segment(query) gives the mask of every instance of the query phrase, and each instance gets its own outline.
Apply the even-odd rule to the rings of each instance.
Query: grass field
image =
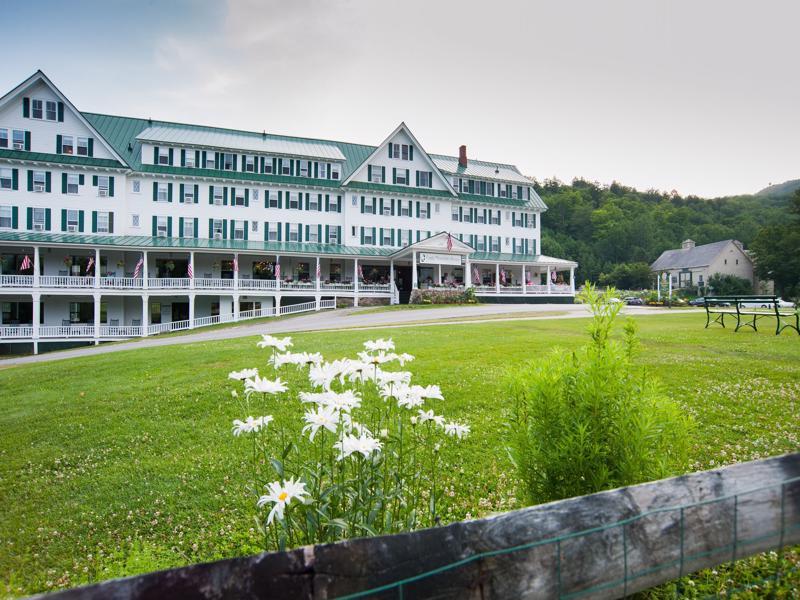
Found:
[[[11,368],[0,371],[0,497],[0,593],[21,595],[156,569],[256,552],[262,548],[252,520],[252,501],[244,489],[247,447],[229,433],[232,419],[243,417],[230,400],[229,370],[258,366],[264,371],[267,351],[257,349],[253,338],[135,350],[87,358]],[[781,335],[703,328],[704,314],[638,317],[642,344],[640,361],[659,376],[668,392],[697,420],[691,471],[798,450],[800,439],[800,338],[788,331]],[[399,351],[418,356],[410,366],[418,383],[439,383],[446,399],[441,409],[449,418],[467,421],[473,433],[443,459],[454,465],[448,486],[453,496],[445,517],[451,521],[516,508],[515,482],[503,445],[503,373],[548,352],[553,346],[573,347],[585,342],[585,319],[503,322],[441,327],[297,334],[294,349],[319,351],[331,359],[356,353],[365,339],[392,336]],[[696,578],[698,587],[713,592],[725,583],[725,569]],[[758,569],[758,559],[739,569]]]

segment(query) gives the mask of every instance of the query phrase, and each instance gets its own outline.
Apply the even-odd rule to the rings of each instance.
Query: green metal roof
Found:
[[[45,162],[72,165],[126,169],[127,166],[113,159],[106,159],[69,155],[52,154],[46,153],[14,150],[0,149],[0,158],[30,161],[35,162]]]
[[[94,235],[14,231],[1,231],[0,240],[30,244],[51,244],[108,246],[151,249],[220,250],[264,252],[282,254],[323,254],[349,256],[378,257],[385,257],[394,252],[395,248],[383,247],[358,247],[328,244],[231,240],[216,240],[201,238],[175,238],[140,236]]]
[[[379,184],[367,182],[351,181],[344,188],[350,190],[369,191],[384,194],[412,195],[428,197],[442,197],[456,199],[451,193],[445,190],[438,190],[427,188],[418,188],[410,186]]]
[[[562,266],[566,267],[577,266],[575,262],[543,255],[531,255],[504,253],[483,252],[476,252],[470,255],[470,260],[474,262],[523,263]]]
[[[148,173],[200,177],[210,177],[218,179],[223,179],[293,185],[301,185],[339,189],[341,181],[333,180],[274,175],[268,175],[235,171],[222,171],[210,169],[203,169],[157,165],[144,164],[139,171]]]
[[[528,200],[485,196],[476,194],[459,193],[458,200],[480,203],[486,203],[495,205],[517,207],[527,207],[531,204],[527,201]]]

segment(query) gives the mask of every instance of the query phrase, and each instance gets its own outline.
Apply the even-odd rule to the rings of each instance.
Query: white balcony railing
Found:
[[[194,280],[196,289],[232,289],[234,286],[234,280],[230,279],[212,278],[198,278]]]
[[[141,278],[123,277],[101,277],[100,282],[100,287],[106,289],[141,289],[143,286],[143,281]]]
[[[190,286],[191,278],[148,278],[148,287],[151,289],[188,289]]]
[[[325,291],[353,292],[354,287],[353,283],[321,283],[321,290]]]
[[[0,275],[0,287],[33,287],[33,275]]]
[[[245,311],[240,311],[239,316],[239,320],[245,320],[258,318],[269,317],[275,316],[275,310],[272,306],[268,308],[264,308]]]
[[[52,326],[40,326],[39,333],[40,338],[94,338],[94,325],[73,324],[72,325]]]
[[[190,329],[192,323],[188,320],[182,320],[180,321],[175,321],[157,324],[152,324],[148,326],[148,334],[152,335],[160,333]]]
[[[239,288],[243,290],[275,290],[277,287],[275,280],[253,279],[238,279]]]
[[[301,291],[312,292],[316,290],[316,286],[314,282],[288,282],[282,281],[280,284],[280,289],[288,291]]]
[[[140,326],[135,326],[132,325],[128,326],[100,326],[99,332],[101,338],[119,338],[136,337],[141,335],[142,329]]]
[[[60,275],[56,276],[44,275],[40,277],[40,287],[47,288],[89,288],[94,287],[95,278],[92,276],[64,276]]]
[[[390,294],[390,284],[359,284],[358,289],[359,294]]]
[[[194,321],[194,327],[199,327],[218,324],[223,323],[234,322],[234,316],[231,312],[227,314],[215,315],[211,316],[196,318]]]
[[[10,326],[0,326],[0,339],[32,338],[33,334],[33,327],[29,325],[12,325]]]

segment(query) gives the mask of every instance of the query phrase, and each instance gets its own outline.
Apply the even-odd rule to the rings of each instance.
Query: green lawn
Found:
[[[260,539],[254,528],[252,500],[244,491],[249,446],[229,433],[232,419],[243,417],[231,400],[227,372],[245,367],[265,367],[267,351],[257,349],[252,338],[128,351],[0,370],[0,501],[0,593],[20,595],[146,571],[260,551]],[[668,391],[698,422],[691,469],[696,470],[798,450],[800,443],[800,337],[788,331],[781,335],[704,328],[704,314],[638,317],[642,342],[640,360],[660,378]],[[472,425],[472,434],[453,450],[444,449],[443,458],[454,466],[448,487],[454,493],[445,518],[452,520],[517,508],[514,477],[503,447],[503,374],[528,360],[535,360],[555,346],[573,347],[586,341],[586,319],[503,322],[442,327],[295,334],[295,350],[321,351],[328,359],[354,354],[366,338],[393,337],[399,350],[418,356],[409,367],[419,384],[440,383],[446,399],[440,411]],[[725,574],[697,577],[697,585],[713,591],[724,585]],[[761,563],[746,560],[745,569],[754,570]]]

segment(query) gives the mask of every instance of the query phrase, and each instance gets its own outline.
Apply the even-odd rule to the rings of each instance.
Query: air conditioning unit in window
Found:
[[[68,225],[67,227],[67,231],[70,232],[77,232],[77,226],[75,225]]]
[[[157,233],[157,237],[167,237],[166,231],[158,231]]]
[[[217,240],[221,240],[222,238],[222,233],[218,232],[214,233],[214,239]]]
[[[22,142],[15,142],[14,141],[13,146],[15,150],[24,150],[24,143]]]
[[[108,195],[108,190],[100,188],[98,191],[99,198],[100,197],[107,197]]]
[[[33,186],[33,191],[36,192],[44,192],[45,186],[40,184],[37,184]]]
[[[44,227],[42,223],[34,223],[33,228],[34,231],[43,231],[44,229]]]

